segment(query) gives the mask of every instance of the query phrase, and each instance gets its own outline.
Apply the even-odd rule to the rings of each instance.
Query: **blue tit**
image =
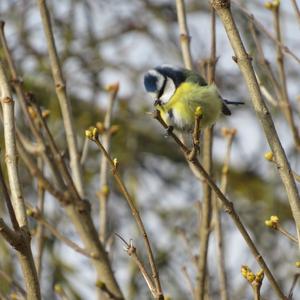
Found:
[[[202,129],[213,125],[222,113],[226,115],[232,115],[226,104],[242,104],[242,102],[233,102],[222,99],[215,84],[208,85],[204,79],[198,73],[183,68],[166,65],[162,65],[148,71],[144,77],[144,85],[147,92],[153,97],[155,108],[160,111],[161,116],[167,125],[182,131],[192,131],[194,124],[196,108],[200,106],[202,110],[202,117],[200,123],[200,128]]]

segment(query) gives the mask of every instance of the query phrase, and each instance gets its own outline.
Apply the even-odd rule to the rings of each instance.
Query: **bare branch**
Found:
[[[158,294],[162,296],[162,291],[160,283],[158,271],[155,262],[149,239],[147,234],[142,220],[140,216],[139,212],[134,203],[134,202],[122,180],[118,172],[117,166],[117,162],[113,160],[109,154],[103,146],[99,139],[98,134],[97,128],[93,128],[85,132],[88,138],[95,142],[108,161],[112,169],[112,173],[115,179],[120,190],[124,196],[131,210],[133,216],[137,224],[139,230],[143,237],[148,257],[152,272],[152,276],[154,279],[156,289]]]
[[[222,1],[213,1],[212,3],[216,10],[222,21],[235,54],[237,62],[248,88],[254,109],[263,127],[267,140],[274,155],[275,159],[281,179],[285,188],[297,229],[298,237],[300,234],[300,200],[298,191],[291,170],[290,166],[274,125],[271,115],[262,97],[249,56],[246,51],[241,39],[230,9],[230,1],[226,0]],[[223,4],[220,7],[219,3]]]
[[[103,244],[105,244],[107,231],[107,203],[109,194],[108,179],[108,162],[103,153],[101,154],[100,173],[100,182],[99,201],[100,205],[99,212],[99,222],[100,226],[99,231],[99,237]],[[119,87],[118,83],[107,86],[107,89],[109,93],[109,100],[107,109],[105,114],[104,121],[103,126],[104,124],[104,131],[102,135],[102,140],[103,146],[109,154],[110,148],[110,143],[111,135],[110,131],[111,123],[112,116],[113,106],[115,102]]]
[[[190,69],[194,68],[192,66],[192,61],[190,47],[190,40],[191,38],[189,34],[188,29],[186,17],[184,0],[176,0],[177,15],[179,28],[180,36],[181,52],[182,52],[184,64],[186,68]]]
[[[127,255],[131,256],[137,265],[146,282],[151,293],[155,299],[159,299],[160,296],[155,286],[147,272],[145,267],[141,260],[137,254],[136,248],[133,245],[132,239],[128,244],[124,238],[117,233],[114,234],[125,244],[124,250],[129,254]]]
[[[187,161],[189,161],[194,167],[201,175],[215,193],[222,203],[225,211],[231,218],[239,231],[243,237],[249,249],[258,263],[264,271],[270,282],[273,288],[276,292],[280,299],[286,299],[273,275],[258,250],[241,221],[238,215],[235,210],[232,202],[228,200],[215,183],[200,163],[196,157],[191,161],[187,160],[189,152],[174,133],[172,133],[171,136],[175,136],[174,140],[178,145],[183,153]],[[161,117],[157,117],[158,112],[153,116],[161,123],[164,128],[168,127]],[[179,143],[176,142],[179,140]]]
[[[69,99],[67,95],[65,83],[63,76],[59,59],[57,52],[53,33],[51,24],[49,11],[46,4],[46,0],[37,0],[39,7],[48,48],[49,55],[53,78],[55,82],[55,86],[57,95],[60,105],[65,129],[66,133],[66,138],[68,146],[70,158],[70,167],[72,171],[72,175],[74,182],[79,194],[83,197],[84,193],[83,186],[81,170],[79,154],[78,153],[77,144],[72,113],[71,110],[71,104]]]

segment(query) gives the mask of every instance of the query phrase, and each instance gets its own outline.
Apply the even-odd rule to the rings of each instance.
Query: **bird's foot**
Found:
[[[174,128],[173,126],[168,126],[166,130],[165,137],[166,138],[168,138],[171,134],[173,132]]]

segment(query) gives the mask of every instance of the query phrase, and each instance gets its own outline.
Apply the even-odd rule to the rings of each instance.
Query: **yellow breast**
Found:
[[[180,129],[192,129],[194,124],[194,114],[197,107],[201,106],[203,112],[203,116],[201,120],[201,127],[203,128],[212,125],[220,115],[222,107],[222,101],[215,85],[201,86],[194,83],[186,82],[179,86],[174,94],[168,102],[162,105],[159,109],[163,118],[168,125],[172,125]]]

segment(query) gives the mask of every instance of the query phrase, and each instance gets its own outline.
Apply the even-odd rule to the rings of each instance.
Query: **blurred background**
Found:
[[[189,256],[188,248],[196,255],[199,250],[198,230],[199,216],[199,203],[202,199],[202,187],[190,171],[178,149],[154,119],[147,112],[153,111],[153,104],[143,88],[143,75],[148,69],[164,63],[183,66],[180,45],[175,0],[114,0],[108,1],[74,0],[48,1],[56,43],[72,105],[80,149],[84,146],[84,132],[87,127],[103,120],[109,97],[105,86],[118,82],[120,87],[113,113],[113,123],[120,127],[112,139],[112,156],[118,158],[122,175],[130,192],[134,196],[154,247],[164,292],[174,300],[191,299],[190,289],[182,270],[184,266],[194,281],[196,269]],[[264,159],[264,153],[269,150],[263,131],[252,108],[245,84],[236,63],[232,59],[233,53],[222,25],[217,18],[217,53],[216,82],[224,98],[245,101],[244,107],[232,108],[232,116],[220,120],[215,126],[213,155],[215,179],[219,180],[226,151],[226,141],[221,132],[221,128],[236,128],[237,132],[232,148],[228,184],[228,195],[286,294],[298,269],[294,266],[297,257],[297,246],[284,237],[265,227],[264,222],[271,215],[278,215],[284,227],[295,235],[295,229],[285,192],[275,166]],[[67,150],[60,112],[50,68],[46,43],[36,2],[31,0],[1,0],[0,5],[0,16],[5,22],[5,34],[19,73],[22,77],[26,90],[33,92],[38,102],[51,112],[49,119],[50,127],[63,152]],[[44,299],[56,299],[52,287],[57,283],[62,285],[71,299],[95,299],[95,274],[87,259],[61,243],[47,232],[41,285]],[[111,239],[109,247],[113,268],[121,287],[128,299],[147,299],[151,298],[141,274],[123,249],[123,243],[114,237],[115,231],[127,240],[132,239],[141,255],[145,256],[143,245],[126,203],[110,178],[110,184],[113,190],[109,199],[109,231]],[[255,271],[259,270],[258,266],[229,218],[225,214],[222,218],[224,229],[225,262],[228,276],[230,299],[251,299],[252,291],[240,273],[241,264],[247,264]],[[251,14],[273,35],[274,29],[272,12],[264,8],[264,1],[237,1],[232,1],[232,9],[248,51],[252,55],[257,74],[270,93],[277,101],[275,91],[266,74],[258,55],[258,50],[250,30],[250,20],[243,10]],[[187,0],[186,5],[188,25],[190,30],[192,55],[196,69],[201,73],[210,55],[210,23],[211,13],[208,1]],[[84,180],[87,197],[91,203],[96,225],[98,223],[98,200],[100,155],[94,145],[90,143],[84,167]],[[291,1],[281,1],[281,16],[283,41],[296,55],[300,54],[300,25]],[[279,108],[268,102],[279,136],[287,154],[293,170],[299,171],[299,157],[290,128]],[[67,236],[80,244],[80,240],[56,201],[47,194],[45,205],[45,214],[48,220]],[[286,55],[286,72],[289,95],[296,125],[299,126],[299,64]],[[0,270],[11,273],[18,281],[22,278],[15,258],[4,240],[0,238]],[[214,237],[212,233],[209,249],[208,271],[210,299],[218,299],[218,280],[216,270]],[[257,30],[256,35],[276,76],[277,72],[275,43],[264,34]],[[36,185],[21,163],[20,169],[26,201],[36,205]],[[263,299],[276,299],[266,279],[261,290]],[[24,133],[29,130],[16,102],[17,122]],[[294,299],[300,296],[300,288],[294,290]],[[4,203],[0,201],[0,214],[4,215]],[[5,292],[5,285],[0,284],[0,288]],[[33,234],[36,225],[32,220]],[[36,241],[33,236],[33,250]]]

